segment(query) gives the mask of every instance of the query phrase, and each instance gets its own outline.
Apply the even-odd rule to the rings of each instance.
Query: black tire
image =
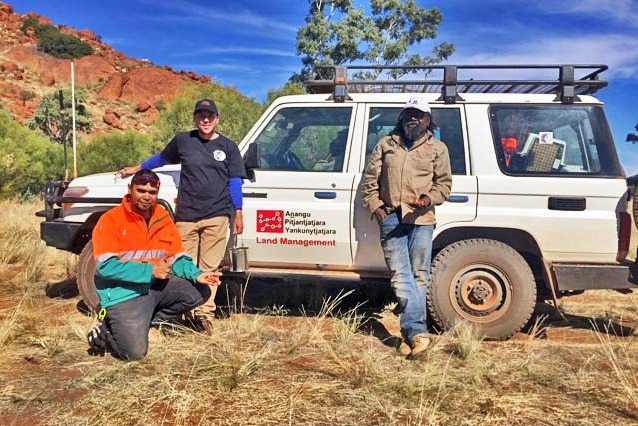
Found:
[[[93,245],[91,240],[85,246],[79,256],[77,275],[77,283],[80,295],[91,312],[97,312],[97,308],[99,305],[99,297],[96,290],[94,282],[94,276],[96,267],[93,252]]]
[[[498,241],[486,239],[468,239],[451,244],[439,252],[433,260],[431,270],[431,278],[428,284],[427,304],[430,317],[439,329],[446,330],[452,327],[457,320],[464,320],[479,326],[485,338],[503,340],[509,338],[527,324],[535,307],[537,289],[532,271],[523,257],[511,247]]]

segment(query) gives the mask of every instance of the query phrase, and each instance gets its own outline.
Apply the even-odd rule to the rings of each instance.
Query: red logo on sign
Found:
[[[278,210],[257,210],[256,219],[257,220],[256,227],[256,232],[283,233],[284,229],[283,225],[284,219],[284,211]]]

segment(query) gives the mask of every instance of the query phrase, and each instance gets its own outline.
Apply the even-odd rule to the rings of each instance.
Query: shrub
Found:
[[[147,135],[139,134],[131,131],[108,134],[103,136],[98,136],[87,142],[78,146],[78,157],[77,161],[79,174],[84,175],[105,172],[113,172],[125,166],[138,164],[152,154],[151,143],[151,138]]]
[[[264,104],[265,106],[269,106],[275,99],[282,96],[291,95],[305,94],[306,92],[304,87],[302,83],[292,82],[288,82],[280,88],[269,90],[267,94],[267,98]]]
[[[60,107],[58,91],[43,96],[31,119],[26,120],[24,124],[29,128],[35,130],[42,135],[57,143],[69,143],[72,135],[73,121],[73,116],[71,108],[72,104],[70,91],[63,90],[64,105],[67,112],[62,113]],[[75,125],[76,131],[91,132],[92,124],[90,117],[90,113],[84,103],[86,100],[86,91],[82,89],[76,92],[75,101]]]
[[[0,197],[6,197],[30,193],[33,194],[42,191],[47,181],[59,178],[63,175],[63,148],[59,145],[50,143],[49,141],[34,134],[13,121],[10,114],[6,111],[0,109]]]
[[[66,59],[74,59],[93,54],[92,49],[89,44],[75,37],[61,33],[54,28],[49,26],[45,31],[38,32],[38,41],[37,45],[39,51],[49,54],[57,58]]]
[[[40,23],[36,18],[28,18],[21,27],[21,31],[26,34],[28,28],[33,28],[38,39],[37,46],[39,51],[53,56],[57,58],[66,59],[74,59],[93,54],[92,49],[89,44],[73,36],[61,33],[52,25]]]
[[[40,23],[37,18],[31,17],[27,19],[26,19],[24,23],[22,24],[21,29],[22,33],[26,35],[28,28],[33,28],[37,35],[39,30],[43,27],[48,25]]]

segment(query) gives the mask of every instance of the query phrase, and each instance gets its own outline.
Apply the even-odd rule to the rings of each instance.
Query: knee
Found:
[[[126,354],[122,359],[125,361],[135,361],[143,359],[146,356],[147,352],[146,350],[142,351],[130,351],[132,352]]]
[[[148,345],[139,344],[137,345],[131,345],[128,347],[123,348],[119,347],[114,351],[113,355],[117,358],[124,361],[135,361],[143,359],[146,355],[148,350]]]

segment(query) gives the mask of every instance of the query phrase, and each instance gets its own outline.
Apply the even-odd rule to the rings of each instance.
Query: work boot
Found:
[[[183,314],[183,320],[186,326],[191,328],[197,332],[203,333],[208,335],[212,335],[213,325],[213,321],[214,317],[212,313],[209,314],[205,312],[200,311],[196,312],[195,311],[191,311]]]
[[[411,352],[411,347],[408,341],[401,339],[397,337],[397,344],[395,348],[400,355],[404,356],[408,356]]]
[[[416,359],[422,355],[426,352],[430,344],[430,338],[426,335],[423,334],[414,336],[411,340],[411,350],[407,358],[408,359],[412,360]]]
[[[200,332],[209,336],[213,334],[213,315],[204,315],[200,314],[195,316],[195,329]]]

